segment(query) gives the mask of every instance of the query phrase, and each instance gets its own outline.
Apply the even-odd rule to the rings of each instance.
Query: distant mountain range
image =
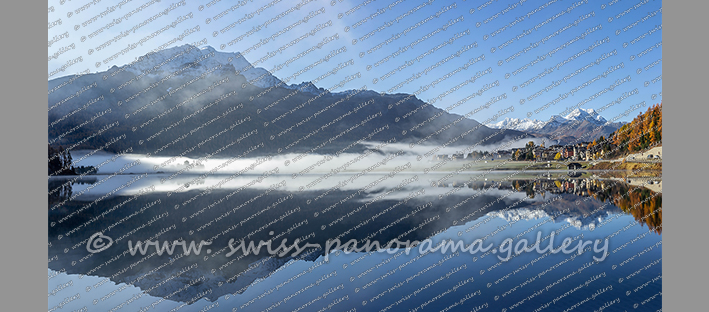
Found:
[[[347,148],[346,152],[362,152],[367,146],[352,143],[366,141],[386,141],[394,138],[397,143],[438,145],[448,142],[449,146],[472,146],[485,138],[484,145],[499,143],[525,134],[514,130],[502,131],[488,128],[474,120],[446,112],[407,94],[386,94],[360,89],[332,93],[307,82],[289,85],[262,68],[254,67],[239,53],[218,52],[211,47],[197,48],[189,44],[151,53],[121,67],[115,66],[103,72],[67,76],[48,81],[49,144],[68,146],[72,149],[101,149],[111,152],[120,152],[130,148],[132,153],[149,153],[153,156],[200,156],[218,152],[220,157],[238,155],[249,150],[249,156],[279,153],[301,153],[332,154]]]
[[[499,122],[492,124],[487,124],[488,127],[499,129],[510,129],[525,132],[559,141],[559,144],[566,144],[578,141],[591,141],[601,136],[607,136],[621,127],[624,123],[620,122],[610,123],[593,109],[589,109],[577,108],[566,116],[554,115],[547,121],[536,120],[527,118],[523,119],[513,118],[506,118]]]

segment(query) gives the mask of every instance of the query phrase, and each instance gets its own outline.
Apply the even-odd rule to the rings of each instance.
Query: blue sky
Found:
[[[86,71],[103,71],[114,65],[124,65],[170,41],[176,46],[206,40],[207,44],[222,52],[241,52],[282,31],[282,34],[243,55],[247,60],[269,70],[333,36],[338,37],[273,73],[278,78],[288,77],[333,51],[346,46],[346,51],[300,75],[289,83],[309,81],[329,72],[339,64],[351,60],[355,62],[315,84],[328,89],[354,73],[362,75],[333,92],[363,87],[380,92],[403,93],[420,93],[416,96],[425,101],[438,98],[433,105],[445,109],[454,105],[452,113],[465,114],[491,101],[487,108],[469,117],[482,122],[512,105],[515,109],[496,120],[508,117],[546,120],[551,116],[576,107],[602,109],[601,115],[610,120],[629,121],[649,106],[661,102],[662,24],[661,1],[646,0],[572,1],[444,1],[440,0],[312,1],[187,1],[151,0],[95,1],[63,0],[48,4],[48,41],[69,35],[52,43],[48,50],[48,73],[57,72],[48,79]],[[130,49],[107,63],[102,62],[126,48]],[[126,31],[130,33],[103,47],[105,43]],[[622,101],[614,102],[625,93],[634,93]],[[290,47],[286,44],[311,31]],[[186,31],[190,34],[179,40],[174,40]],[[272,53],[284,46],[281,53]],[[297,25],[284,32],[289,25]],[[63,71],[56,71],[69,63]],[[636,105],[645,101],[645,107]]]

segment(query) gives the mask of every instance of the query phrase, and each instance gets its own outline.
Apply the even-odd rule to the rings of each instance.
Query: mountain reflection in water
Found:
[[[571,305],[609,284],[614,290],[593,300],[594,308],[617,297],[612,294],[633,289],[661,274],[661,265],[652,265],[633,280],[618,284],[617,279],[661,258],[662,194],[618,179],[504,179],[504,175],[488,175],[489,181],[469,181],[462,174],[442,182],[433,174],[418,176],[404,173],[383,179],[386,175],[369,174],[338,188],[330,189],[348,176],[305,188],[308,184],[284,175],[271,175],[249,185],[257,176],[241,177],[214,188],[221,178],[208,178],[197,181],[188,176],[161,182],[167,175],[151,175],[137,180],[130,176],[116,176],[99,183],[105,176],[69,182],[65,177],[49,179],[49,272],[100,279],[75,302],[77,308],[96,305],[110,309],[121,303],[124,310],[138,310],[147,304],[129,301],[135,293],[110,292],[122,283],[138,287],[149,298],[166,297],[165,307],[179,303],[186,304],[184,310],[197,310],[217,301],[220,309],[292,310],[306,304],[304,311],[314,311],[331,306],[333,310],[362,309],[379,311],[453,270],[455,274],[405,301],[394,310],[414,309],[453,286],[457,291],[446,293],[446,300],[433,300],[425,309],[470,310],[484,303],[492,310],[507,308],[591,260],[592,252],[584,253],[573,263],[547,274],[538,275],[571,255],[550,255],[516,275],[521,266],[541,256],[536,253],[523,254],[495,267],[500,261],[495,255],[459,255],[451,259],[442,254],[417,257],[417,252],[402,255],[383,253],[333,254],[325,264],[323,249],[310,249],[297,257],[234,254],[227,258],[229,240],[266,241],[273,239],[275,247],[284,239],[325,246],[328,240],[337,238],[342,242],[367,238],[378,242],[455,238],[467,241],[489,236],[486,241],[498,247],[504,238],[527,237],[534,242],[536,232],[558,231],[561,238],[583,234],[584,240],[610,238],[608,258],[542,295],[521,302],[521,310],[533,310],[602,272],[604,277],[591,289],[567,298]],[[180,246],[174,255],[130,255],[127,241],[163,240],[210,241],[208,254],[182,256]],[[98,231],[113,239],[112,247],[92,255],[86,248],[87,239]],[[619,310],[645,298],[662,285],[661,280],[615,305]],[[622,270],[613,268],[640,251],[656,245],[641,260],[627,261]],[[539,278],[526,289],[510,290],[534,275]],[[620,248],[623,244],[646,232],[641,242]],[[648,302],[646,308],[661,307],[661,299]],[[417,282],[401,284],[414,276]],[[506,293],[504,301],[492,298]],[[181,192],[172,192],[180,186],[185,186]],[[466,303],[451,307],[461,299]],[[50,291],[56,286],[50,278]],[[49,301],[65,299],[58,295]],[[428,273],[417,274],[426,267]]]

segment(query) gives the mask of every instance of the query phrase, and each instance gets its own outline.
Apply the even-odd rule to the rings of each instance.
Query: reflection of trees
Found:
[[[57,178],[53,178],[48,181],[48,207],[52,207],[56,204],[68,200],[72,195],[72,184],[93,184],[98,180],[95,178],[75,178],[71,179]]]
[[[633,215],[638,222],[643,225],[647,224],[649,228],[654,230],[657,234],[661,234],[662,230],[662,193],[655,193],[647,189],[641,188],[636,188],[624,193],[626,195],[614,198],[614,204],[620,208],[625,212]]]
[[[619,207],[622,211],[631,215],[642,225],[647,224],[649,228],[658,234],[661,234],[662,228],[662,194],[653,192],[646,188],[632,186],[622,182],[614,181],[589,179],[570,181],[554,182],[555,186],[565,192],[574,193],[581,196],[589,196],[602,202],[612,201],[615,206]]]
[[[586,183],[590,185],[587,189],[591,190],[588,195],[600,201],[605,202],[611,200],[613,204],[621,209],[622,211],[631,215],[642,225],[647,224],[649,228],[658,234],[662,233],[662,194],[654,192],[646,188],[633,186],[620,182],[607,182],[603,183],[603,180],[591,180]]]
[[[67,181],[55,179],[53,179],[48,181],[48,199],[49,207],[51,207],[58,203],[70,198],[72,194],[72,188],[71,183],[64,183]]]
[[[492,186],[501,190],[512,190],[525,193],[528,198],[535,198],[536,193],[543,196],[547,193],[556,194],[572,194],[584,197],[591,197],[603,203],[610,201],[624,212],[631,215],[642,225],[646,225],[659,235],[662,231],[662,194],[654,192],[646,188],[634,186],[619,181],[587,178],[587,179],[527,180],[515,180],[500,182],[467,182],[462,184],[472,189],[481,190]],[[459,187],[460,183],[450,183],[448,184],[438,184],[439,187]]]

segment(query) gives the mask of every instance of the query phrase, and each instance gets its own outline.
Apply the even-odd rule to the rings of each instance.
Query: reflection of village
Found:
[[[506,150],[493,150],[493,152],[483,151],[475,151],[468,153],[441,154],[433,156],[433,161],[454,160],[454,161],[482,159],[497,160],[533,160],[544,161],[559,160],[584,161],[603,160],[607,155],[609,150],[613,148],[613,144],[609,145],[592,144],[595,142],[583,142],[566,145],[553,145],[546,147],[544,139],[540,145],[536,145],[531,141],[522,148],[514,148]],[[661,148],[658,152],[642,154],[646,159],[653,160],[661,160]]]
[[[591,197],[601,202],[612,201],[612,204],[619,208],[624,212],[633,215],[640,224],[646,224],[657,233],[661,235],[662,215],[662,194],[647,186],[658,185],[661,181],[648,179],[642,180],[637,178],[627,179],[611,178],[607,179],[587,178],[579,179],[567,178],[565,179],[553,179],[493,181],[469,181],[447,182],[440,183],[433,181],[432,187],[451,188],[466,188],[477,190],[495,189],[512,191],[525,192],[528,198],[533,199],[538,196],[545,198],[553,194],[570,194],[581,197]]]
[[[483,190],[492,187],[501,190],[525,191],[530,199],[538,195],[545,197],[546,193],[555,194],[573,194],[579,196],[591,196],[608,189],[613,185],[626,181],[621,179],[597,179],[593,178],[575,179],[568,179],[524,180],[525,179],[502,181],[476,181],[438,182],[434,181],[432,186],[446,188],[458,188],[462,187],[477,190]],[[661,182],[648,179],[643,186]],[[632,183],[639,186],[642,183]]]

